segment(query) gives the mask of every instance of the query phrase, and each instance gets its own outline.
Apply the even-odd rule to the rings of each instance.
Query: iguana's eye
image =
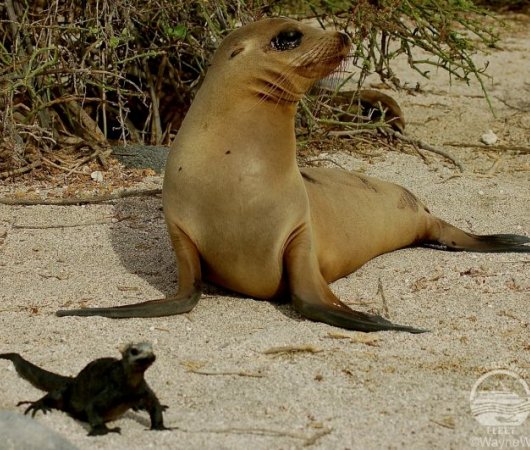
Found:
[[[130,353],[132,356],[136,356],[140,353],[138,349],[134,348],[132,348],[130,349]]]
[[[281,51],[291,50],[299,46],[301,42],[303,35],[304,34],[297,30],[291,30],[287,31],[282,31],[271,40],[271,47],[276,50]]]

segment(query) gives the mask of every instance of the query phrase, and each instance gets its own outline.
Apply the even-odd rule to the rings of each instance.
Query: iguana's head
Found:
[[[124,364],[134,371],[145,371],[156,359],[151,343],[147,342],[142,342],[138,343],[131,343],[121,346],[120,350]]]

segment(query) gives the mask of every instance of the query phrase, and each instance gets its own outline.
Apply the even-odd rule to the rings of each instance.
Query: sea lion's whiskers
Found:
[[[330,52],[330,46],[326,39],[320,38],[312,48],[296,57],[290,62],[285,71],[281,73],[271,86],[269,90],[262,96],[260,96],[260,102],[265,100],[273,95],[276,90],[280,90],[280,95],[276,97],[276,105],[289,98],[286,96],[289,94],[298,99],[302,96],[298,95],[293,95],[293,92],[289,92],[282,86],[287,79],[301,66],[304,66],[315,61],[319,61],[326,62],[334,60],[335,55],[323,58],[322,55]]]
[[[310,54],[315,50],[312,48],[307,51],[296,57],[287,65],[286,70],[280,72],[277,78],[273,82],[269,83],[269,89],[260,95],[256,106],[258,106],[272,97],[276,99],[276,105],[280,104],[282,101],[287,99],[286,97],[284,98],[285,91],[282,86],[285,80],[287,80],[298,67],[298,62]],[[274,95],[276,91],[280,91],[280,95]],[[296,99],[296,94],[292,96]]]

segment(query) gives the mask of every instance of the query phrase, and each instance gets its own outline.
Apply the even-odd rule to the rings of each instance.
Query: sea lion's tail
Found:
[[[18,374],[24,379],[38,389],[48,392],[59,389],[63,387],[72,380],[72,378],[53,373],[39,367],[26,360],[17,353],[4,353],[0,355],[0,359],[6,359],[12,361]]]
[[[506,234],[478,235],[466,232],[438,218],[436,225],[431,232],[430,240],[427,245],[437,246],[440,245],[445,249],[459,251],[488,252],[515,252],[530,253],[530,246],[526,244],[530,243],[530,238],[522,235]]]

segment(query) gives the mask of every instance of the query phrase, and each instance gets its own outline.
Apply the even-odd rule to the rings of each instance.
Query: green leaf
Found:
[[[172,28],[168,27],[167,32],[168,36],[174,39],[183,40],[186,38],[187,32],[188,31],[186,26],[181,24],[182,25],[176,25],[178,26]]]

